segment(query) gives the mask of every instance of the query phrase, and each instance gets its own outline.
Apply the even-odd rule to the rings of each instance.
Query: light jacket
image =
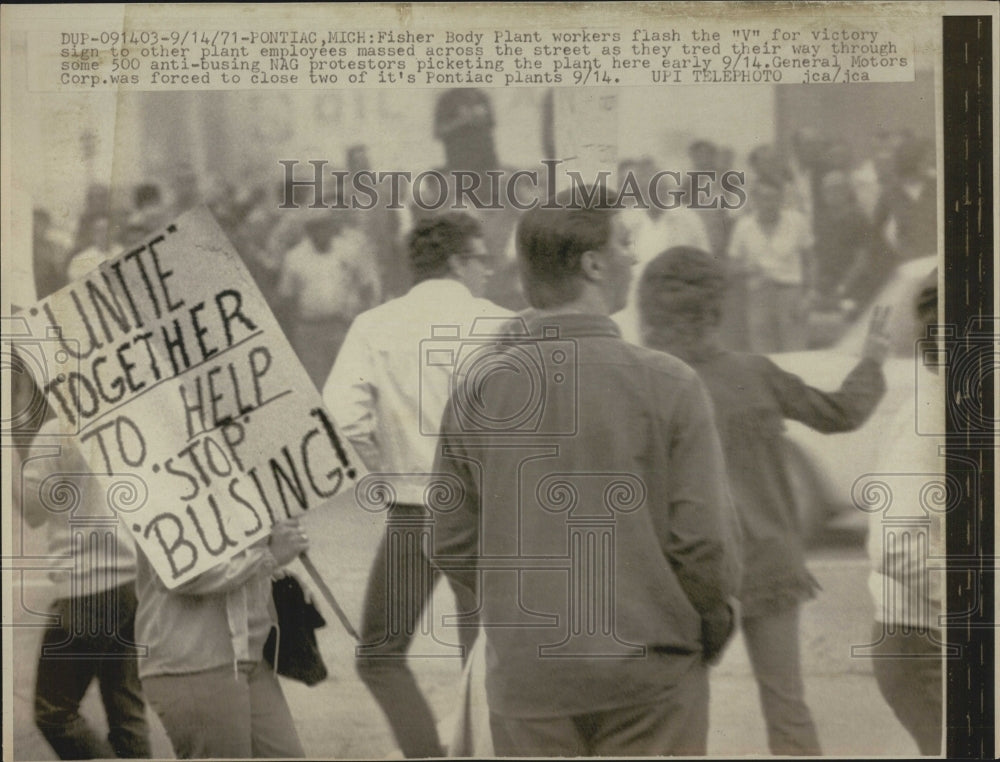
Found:
[[[265,540],[172,590],[166,588],[142,552],[138,552],[136,635],[139,643],[148,646],[148,657],[139,660],[139,677],[197,672],[232,664],[235,670],[241,662],[261,661],[265,641],[276,618],[273,611],[271,578],[278,565]]]

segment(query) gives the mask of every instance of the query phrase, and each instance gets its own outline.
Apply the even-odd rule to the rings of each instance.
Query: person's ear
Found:
[[[580,271],[584,278],[589,281],[599,281],[604,279],[605,260],[599,251],[592,250],[587,250],[581,255],[580,264]]]
[[[448,266],[450,275],[456,278],[460,278],[463,271],[461,266],[463,262],[462,257],[458,254],[451,254],[448,258]]]

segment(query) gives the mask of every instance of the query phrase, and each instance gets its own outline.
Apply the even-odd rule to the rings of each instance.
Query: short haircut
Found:
[[[690,339],[701,340],[708,331],[717,325],[721,315],[722,303],[726,288],[726,270],[719,260],[707,252],[693,247],[680,246],[671,248],[657,255],[642,272],[638,289],[638,305],[642,324],[654,333],[664,330],[674,336],[682,335]]]
[[[716,145],[710,141],[702,139],[694,140],[689,146],[688,149],[689,156],[701,151],[708,152],[715,152],[717,149]]]
[[[581,257],[585,251],[602,249],[610,238],[613,218],[619,211],[608,199],[598,186],[583,189],[570,189],[556,196],[555,203],[538,206],[526,212],[519,222],[517,233],[517,252],[525,294],[531,306],[541,309],[557,307],[572,301],[580,295],[583,284],[581,278]]]
[[[447,276],[450,272],[449,260],[452,255],[467,252],[471,240],[482,237],[482,229],[480,223],[469,214],[462,212],[450,212],[418,220],[408,237],[408,245],[410,264],[415,284],[425,280]]]

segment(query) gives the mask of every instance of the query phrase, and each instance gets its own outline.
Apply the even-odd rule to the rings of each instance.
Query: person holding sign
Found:
[[[290,563],[308,548],[308,540],[297,518],[274,524],[269,537],[170,591],[166,588],[140,549],[137,585],[139,601],[135,627],[140,642],[148,646],[149,656],[141,661],[139,673],[147,699],[163,723],[178,758],[305,757],[304,752],[278,679],[263,657],[263,648],[274,622],[271,577],[277,569]]]
[[[468,337],[476,318],[510,319],[510,313],[480,296],[492,271],[480,224],[468,214],[456,212],[418,220],[409,238],[410,261],[415,283],[407,294],[360,315],[350,329],[324,388],[323,397],[340,431],[350,441],[365,464],[391,497],[388,507],[387,536],[393,531],[396,543],[383,538],[371,569],[366,593],[357,663],[358,672],[381,706],[405,757],[440,757],[444,754],[430,709],[406,663],[406,655],[433,588],[435,574],[421,542],[429,513],[425,501],[431,481],[439,421],[449,393],[455,363],[424,361],[424,342],[433,338],[439,326],[462,332],[455,339]],[[460,613],[475,611],[475,597],[469,589],[454,585]],[[476,621],[458,630],[464,658],[476,637]]]

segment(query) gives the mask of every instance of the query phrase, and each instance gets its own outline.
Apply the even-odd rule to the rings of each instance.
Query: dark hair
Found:
[[[641,321],[652,346],[662,349],[683,350],[680,354],[690,356],[705,339],[708,333],[718,325],[726,286],[726,273],[723,265],[709,253],[693,247],[680,246],[666,250],[653,259],[642,272],[638,288],[638,304]]]
[[[906,177],[919,173],[927,155],[927,142],[912,137],[903,140],[896,146],[893,157],[895,169],[898,175]]]
[[[134,207],[141,208],[150,204],[160,203],[161,197],[161,193],[159,188],[156,184],[145,183],[137,186],[134,191],[133,195]]]
[[[415,284],[433,278],[444,277],[450,273],[449,259],[452,255],[465,252],[471,240],[482,236],[481,224],[469,214],[462,212],[449,212],[418,220],[408,238],[408,247],[411,267]]]
[[[434,135],[439,139],[458,129],[465,127],[471,127],[490,130],[494,126],[493,111],[489,97],[485,92],[477,88],[454,88],[446,91],[437,100],[434,116]]]
[[[517,231],[517,251],[522,280],[526,296],[531,306],[541,309],[556,307],[572,301],[581,293],[582,282],[579,278],[581,257],[584,252],[603,249],[610,237],[613,217],[619,212],[599,186],[582,189],[570,189],[559,194],[555,199],[555,204],[537,206],[524,214],[519,223]]]
[[[714,152],[717,150],[717,146],[710,141],[702,139],[698,139],[689,144],[688,151],[689,155],[692,155],[697,152],[701,151],[710,152]]]

